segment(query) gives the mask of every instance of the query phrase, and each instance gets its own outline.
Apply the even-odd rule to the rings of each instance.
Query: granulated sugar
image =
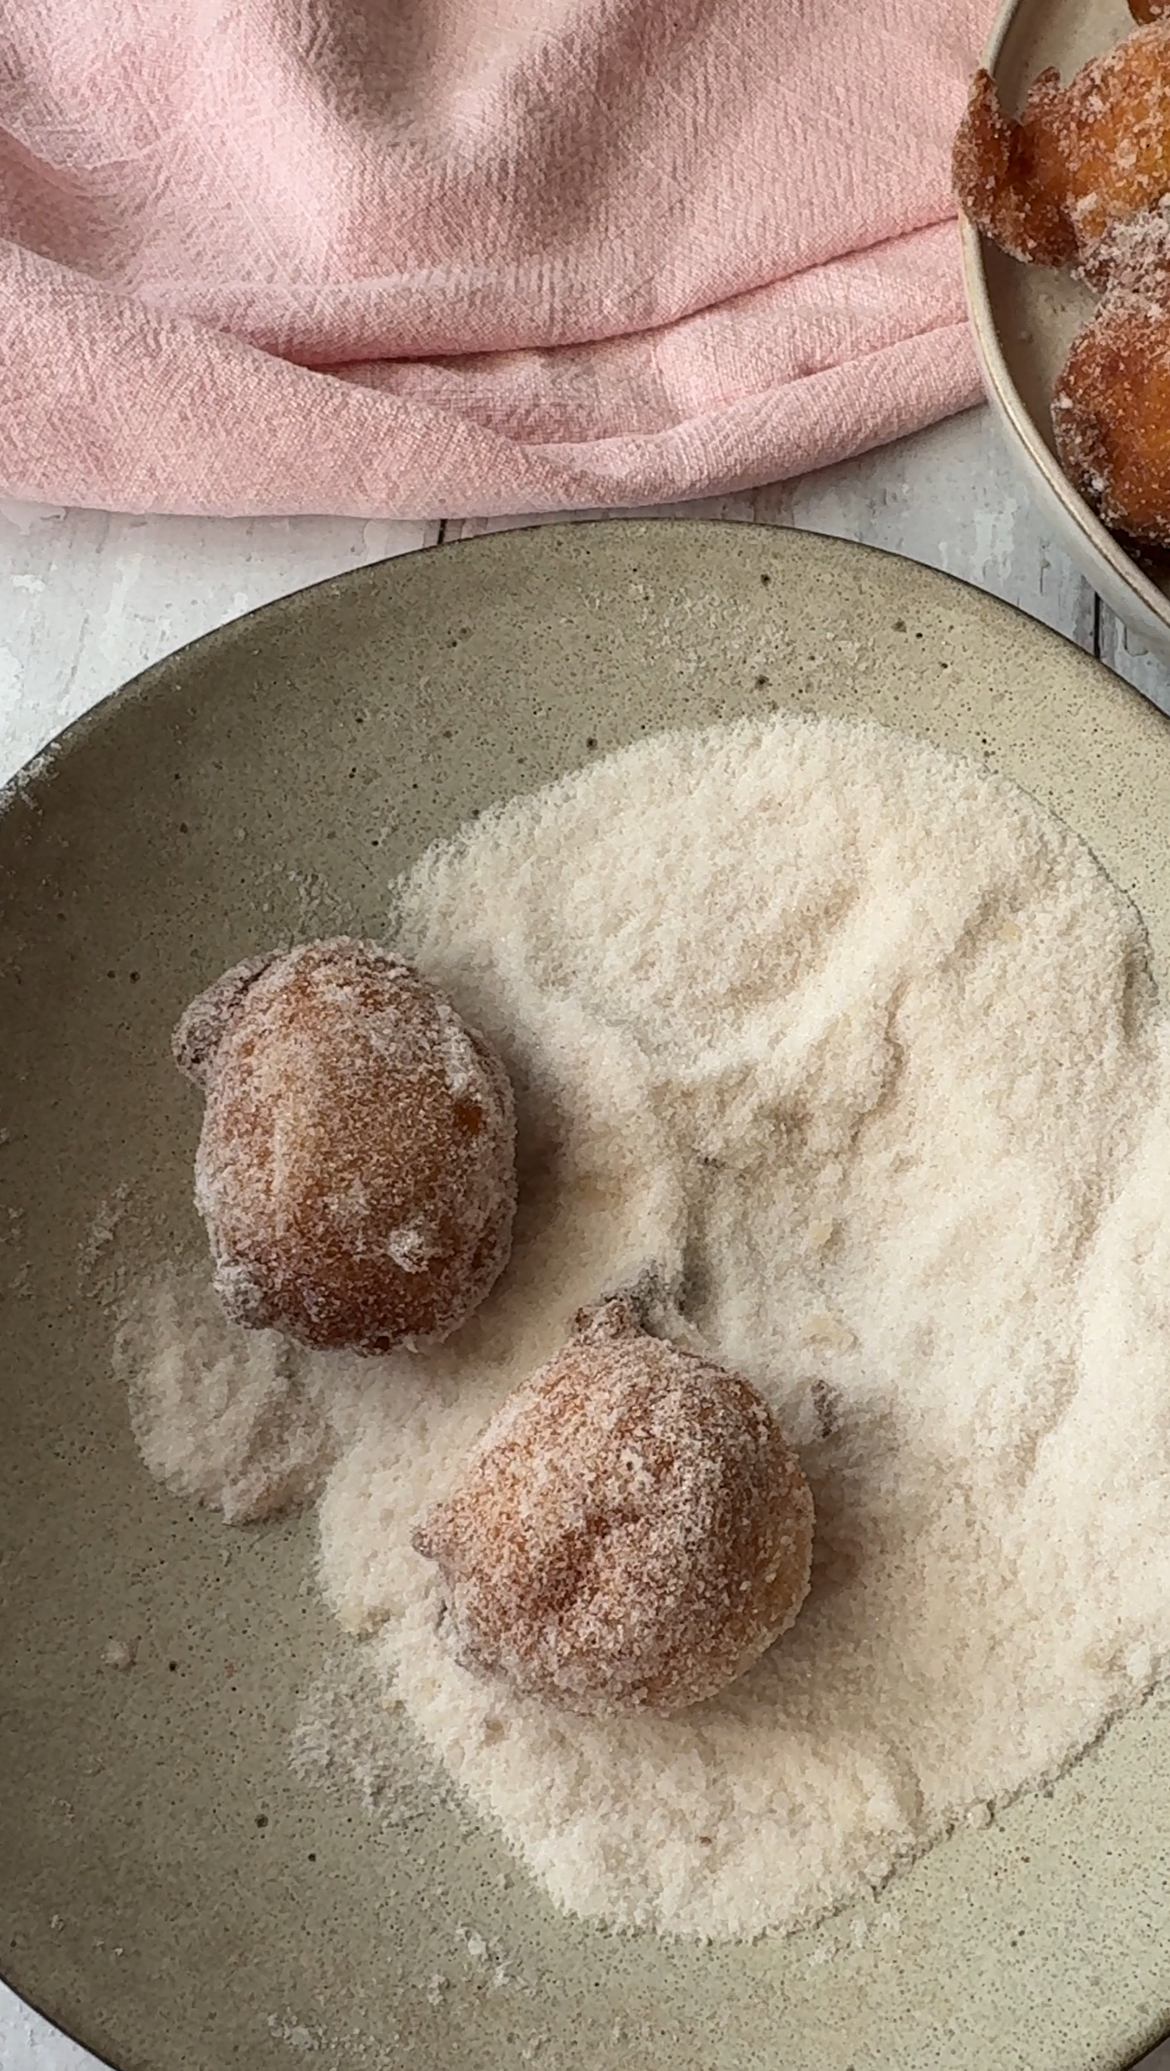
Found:
[[[316,1497],[337,1452],[330,1420],[298,1377],[305,1355],[273,1334],[225,1331],[224,1315],[207,1277],[185,1283],[164,1281],[141,1292],[119,1335],[114,1359],[128,1379],[132,1428],[147,1467],[176,1491],[216,1505],[229,1523],[256,1522]]]
[[[479,1315],[440,1350],[374,1362],[313,1356],[281,1379],[266,1341],[155,1309],[137,1323],[136,1423],[151,1465],[213,1501],[241,1484],[222,1442],[237,1395],[254,1512],[263,1420],[246,1405],[283,1386],[297,1432],[273,1481],[288,1493],[287,1461],[339,1453],[320,1500],[321,1581],[337,1614],[472,1804],[495,1822],[557,1903],[588,1916],[698,1937],[748,1936],[814,1919],[963,1821],[1058,1770],[1166,1670],[1170,1637],[1170,1056],[1137,916],[1074,836],[1012,788],[925,748],[867,727],[782,718],[645,743],[487,818],[423,860],[401,892],[396,942],[500,1048],[517,1088],[521,1202],[513,1263]],[[457,1667],[438,1634],[435,1571],[410,1548],[410,1534],[506,1391],[562,1342],[575,1309],[649,1274],[669,1333],[736,1368],[764,1390],[800,1451],[818,1506],[813,1590],[793,1630],[722,1697],[671,1719],[590,1720],[516,1701]],[[199,1370],[218,1377],[212,1448]],[[330,1430],[310,1441],[306,1402]]]

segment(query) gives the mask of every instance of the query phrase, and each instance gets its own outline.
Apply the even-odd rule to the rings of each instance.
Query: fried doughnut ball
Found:
[[[982,232],[1019,260],[1050,265],[1075,264],[1104,299],[1074,343],[1053,395],[1052,418],[1057,455],[1071,482],[1107,525],[1139,542],[1170,547],[1170,377],[1170,228],[1165,209],[1170,190],[1170,0],[1130,0],[1130,11],[1144,26],[1082,68],[1065,87],[1051,70],[1036,78],[1018,121],[1004,112],[989,73],[978,72],[953,151],[954,187],[964,211]]]
[[[964,212],[981,231],[1012,256],[1027,262],[1057,266],[1073,262],[1077,252],[1075,233],[1067,211],[1065,168],[1058,138],[1051,119],[1053,102],[1063,91],[1056,73],[1041,73],[1030,92],[1019,120],[1009,117],[1001,107],[993,78],[981,68],[973,80],[967,109],[954,142],[952,161],[953,188]]]
[[[1105,297],[1092,321],[1075,340],[1054,391],[1052,417],[1058,455],[1069,480],[1110,528],[1147,543],[1170,549],[1170,311],[1125,293]]]
[[[1004,113],[990,73],[978,71],[953,150],[953,185],[964,212],[980,230],[1016,259],[1053,266],[1077,263],[1093,285],[1106,286],[1110,268],[1100,246],[1110,228],[1158,207],[1170,188],[1170,21],[1151,18],[1118,45],[1087,63],[1066,86],[1052,69],[1038,75],[1018,120]]]
[[[750,1666],[793,1623],[809,1587],[814,1505],[805,1477],[762,1396],[746,1380],[644,1333],[629,1302],[616,1298],[578,1317],[570,1343],[504,1403],[465,1462],[454,1487],[415,1530],[414,1548],[438,1564],[459,1656],[467,1667],[503,1677],[517,1691],[583,1714],[673,1713],[711,1697]]]
[[[508,1261],[516,1199],[514,1099],[504,1067],[481,1035],[467,1027],[435,987],[395,955],[371,943],[341,937],[236,966],[189,1007],[174,1034],[175,1061],[207,1094],[196,1164],[196,1202],[206,1221],[220,1295],[230,1319],[247,1327],[274,1327],[310,1345],[373,1352],[449,1336],[483,1300]]]

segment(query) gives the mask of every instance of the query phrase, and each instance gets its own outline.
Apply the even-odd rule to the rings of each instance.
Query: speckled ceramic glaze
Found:
[[[1166,720],[1061,640],[971,590],[907,563],[809,536],[687,523],[624,523],[506,534],[365,570],[285,601],[183,650],[77,725],[4,796],[0,834],[0,1968],[20,1992],[123,2071],[388,2071],[750,2071],[1098,2071],[1125,2064],[1170,2022],[1170,1702],[1156,1695],[1048,1795],[1023,1800],[988,1831],[960,1831],[876,1898],[792,1941],[718,1950],[611,1937],[555,1914],[496,1840],[440,1793],[428,1761],[402,1736],[399,1824],[381,1831],[343,1776],[326,1788],[296,1781],[287,1744],[306,1691],[341,1644],[315,1594],[310,1521],[233,1532],[161,1491],[139,1465],[108,1359],[116,1295],[153,1265],[202,1255],[189,1184],[199,1107],[169,1061],[168,1036],[182,1005],[214,972],[281,936],[382,928],[389,877],[473,811],[649,731],[775,707],[873,716],[1007,772],[1064,815],[1143,907],[1163,974],[1170,966],[1170,743]],[[138,1649],[132,1668],[103,1665],[111,1638]]]
[[[1056,459],[1050,412],[1052,388],[1074,337],[1092,313],[1095,297],[1068,272],[1017,264],[964,224],[962,228],[963,268],[974,341],[989,398],[1028,489],[1052,535],[1119,617],[1170,667],[1170,559],[1163,554],[1136,561],[1104,527],[1066,478]],[[1017,110],[1037,72],[1054,65],[1066,80],[1088,59],[1118,42],[1136,26],[1123,0],[1005,0],[983,55],[1007,107]]]

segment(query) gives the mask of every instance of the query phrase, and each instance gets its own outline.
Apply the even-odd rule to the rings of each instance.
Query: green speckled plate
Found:
[[[439,1792],[425,1761],[403,1741],[397,1824],[381,1830],[344,1776],[326,1788],[297,1782],[288,1746],[305,1694],[340,1644],[312,1588],[312,1525],[303,1521],[234,1533],[165,1494],[139,1466],[108,1357],[117,1289],[156,1264],[199,1255],[189,1176],[197,1114],[169,1060],[168,1035],[183,1003],[216,970],[285,933],[379,932],[389,877],[471,812],[644,732],[773,706],[874,716],[1003,769],[1064,815],[1141,903],[1163,973],[1170,965],[1170,734],[1163,718],[1060,639],[953,581],[857,548],[787,533],[659,521],[506,534],[364,570],[277,604],[171,657],[67,733],[0,803],[0,1970],[19,1992],[122,2071],[389,2071],[850,2071],[1101,2071],[1126,2064],[1170,2024],[1170,1702],[1156,1695],[1049,1794],[1024,1800],[988,1831],[958,1833],[878,1897],[794,1941],[718,1950],[612,1938],[556,1915],[494,1840]],[[132,1668],[105,1664],[111,1638],[137,1649]]]

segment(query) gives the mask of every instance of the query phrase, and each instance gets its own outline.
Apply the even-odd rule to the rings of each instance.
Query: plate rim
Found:
[[[0,824],[54,776],[59,761],[112,718],[112,708],[154,696],[156,679],[173,670],[180,657],[239,637],[241,629],[322,591],[340,591],[350,584],[357,588],[374,572],[396,563],[414,563],[434,555],[474,548],[499,536],[575,535],[584,528],[614,531],[637,527],[752,534],[823,542],[863,559],[894,562],[919,572],[929,583],[952,587],[1016,618],[1066,649],[1099,672],[1105,694],[1120,692],[1123,705],[1135,700],[1138,707],[1170,720],[1153,702],[1065,632],[967,577],[890,548],[813,528],[765,520],[632,510],[613,514],[561,516],[439,542],[338,571],[268,599],[170,649],[104,693],[33,749],[0,785]],[[1170,600],[1162,598],[1168,630],[1170,626]],[[1006,0],[1005,16],[1014,13],[1017,0]]]

